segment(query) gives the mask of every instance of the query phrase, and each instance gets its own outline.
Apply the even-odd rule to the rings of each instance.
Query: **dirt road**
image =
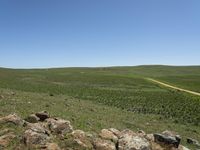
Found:
[[[150,78],[145,78],[148,80],[153,82],[164,86],[167,87],[178,90],[182,91],[195,95],[200,96],[200,93],[188,90],[184,89],[174,86],[164,83],[154,79]]]

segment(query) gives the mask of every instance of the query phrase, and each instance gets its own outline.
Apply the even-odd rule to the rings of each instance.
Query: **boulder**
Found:
[[[161,134],[155,133],[154,136],[155,142],[162,144],[167,146],[172,147],[178,148],[179,145],[181,140],[180,137],[176,136],[172,136],[165,134]]]
[[[73,138],[75,139],[72,141],[78,145],[83,149],[92,149],[93,147],[93,146],[90,140],[85,132],[81,130],[74,130],[72,133]]]
[[[45,144],[50,140],[49,131],[45,129],[44,124],[40,123],[37,123],[33,124],[29,124],[27,125],[27,129],[24,133],[23,137],[25,145],[28,145],[26,146],[31,147],[35,145],[40,145]]]
[[[187,143],[190,144],[194,145],[198,147],[200,147],[200,143],[196,140],[191,138],[187,138]]]
[[[149,142],[144,138],[137,135],[125,134],[122,136],[121,137],[118,142],[118,149],[121,150],[151,150],[151,146]]]
[[[47,127],[47,124],[45,123],[38,122],[40,123],[33,123],[35,124],[31,123],[28,123],[26,127],[26,129],[29,129],[35,132],[47,134],[48,134],[49,136],[50,132]]]
[[[23,125],[24,124],[24,120],[23,120],[18,116],[15,114],[10,114],[10,115],[0,118],[0,123],[12,123],[16,125]]]
[[[7,133],[7,134],[0,136],[0,148],[3,147],[7,147],[10,143],[16,136],[15,137],[14,133]]]
[[[117,143],[118,139],[118,137],[111,131],[107,129],[102,129],[100,133],[99,134],[100,137],[107,140],[111,140],[112,142]]]
[[[48,119],[47,120],[47,121],[50,131],[56,134],[62,134],[62,135],[67,133],[71,133],[73,131],[73,127],[71,126],[70,121],[65,120],[57,118],[50,118]]]
[[[43,111],[39,112],[35,114],[40,120],[40,121],[44,121],[45,119],[49,118],[49,115],[47,111]]]
[[[190,138],[187,138],[187,143],[189,144],[193,144],[198,143],[198,141],[194,139]]]
[[[41,119],[34,114],[32,114],[26,118],[25,119],[27,122],[32,123],[36,123]]]
[[[93,143],[95,150],[116,150],[116,148],[115,143],[111,142],[111,141],[98,138],[96,139],[94,139]]]

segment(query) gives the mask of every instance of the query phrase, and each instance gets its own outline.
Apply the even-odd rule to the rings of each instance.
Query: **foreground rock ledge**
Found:
[[[189,150],[180,144],[181,139],[180,136],[176,135],[169,131],[166,131],[162,133],[147,134],[143,131],[134,132],[134,131],[128,129],[120,131],[116,129],[112,128],[108,129],[102,129],[99,134],[92,134],[85,132],[81,130],[74,130],[70,122],[70,121],[58,118],[52,118],[46,111],[42,111],[29,116],[24,120],[15,114],[11,114],[7,116],[0,118],[0,124],[7,124],[11,123],[17,128],[18,128],[22,131],[20,135],[15,134],[8,129],[3,130],[0,135],[0,149],[6,149],[10,146],[17,150],[24,149],[32,149],[55,150],[77,150],[81,149],[108,150]],[[20,143],[13,147],[12,143]]]

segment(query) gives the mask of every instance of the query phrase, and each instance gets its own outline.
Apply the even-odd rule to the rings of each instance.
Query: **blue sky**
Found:
[[[114,66],[152,64],[181,65],[200,65],[200,0],[0,0],[0,67],[24,68],[47,67],[94,66]]]

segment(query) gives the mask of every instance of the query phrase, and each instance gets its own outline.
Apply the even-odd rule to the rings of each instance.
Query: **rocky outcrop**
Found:
[[[22,135],[17,135],[9,130],[5,129],[0,132],[0,148],[7,149],[13,140],[18,140],[19,145],[16,146],[12,149],[32,149],[55,150],[77,150],[81,149],[88,150],[189,150],[180,144],[181,138],[174,133],[169,131],[165,131],[162,133],[146,134],[144,131],[140,130],[136,132],[128,129],[120,131],[116,129],[112,128],[106,129],[102,129],[99,134],[93,133],[93,134],[85,132],[81,130],[74,130],[70,122],[70,121],[58,118],[52,118],[46,111],[42,111],[29,116],[24,120],[15,114],[9,115],[5,117],[0,118],[0,124],[12,123],[14,126],[19,127],[22,131]],[[188,138],[187,142],[191,144],[198,144],[198,141]],[[23,138],[17,138],[21,136]]]

